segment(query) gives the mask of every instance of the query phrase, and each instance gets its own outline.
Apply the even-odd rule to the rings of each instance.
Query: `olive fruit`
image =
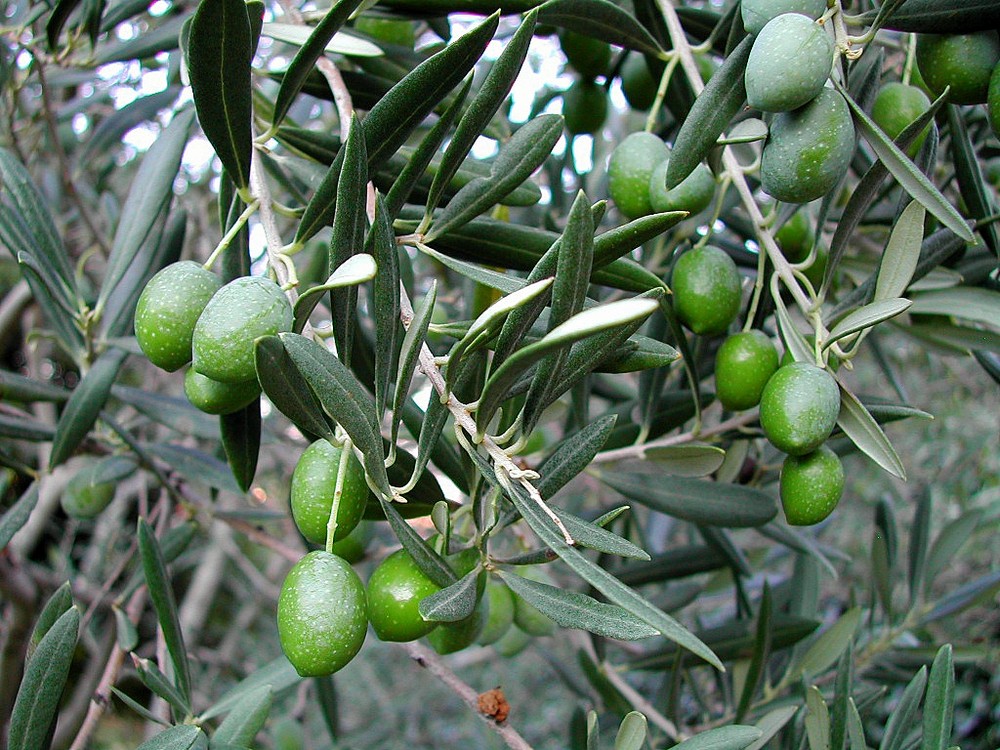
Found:
[[[748,104],[753,108],[768,112],[786,112],[802,106],[814,99],[822,90],[831,72],[834,56],[834,45],[824,29],[809,17],[798,13],[785,13],[770,20],[756,37],[748,57],[745,78]]]
[[[608,43],[589,36],[568,30],[558,33],[560,46],[570,65],[583,76],[591,78],[604,75],[610,66],[612,55],[611,47]]]
[[[379,640],[402,642],[415,640],[426,635],[437,626],[437,622],[425,620],[421,615],[418,608],[422,599],[438,591],[439,587],[423,573],[409,554],[401,549],[388,556],[373,572],[369,580],[367,590],[369,619]]]
[[[253,402],[261,393],[260,385],[255,379],[236,383],[224,383],[213,380],[190,368],[185,373],[184,385],[185,393],[190,403],[200,410],[209,414],[227,414],[235,412]]]
[[[333,503],[339,467],[343,450],[323,438],[309,445],[302,454],[293,472],[290,489],[290,507],[295,524],[306,539],[316,544],[324,544],[327,536],[327,529]],[[349,456],[336,518],[337,525],[334,537],[335,542],[348,536],[361,520],[366,505],[369,492],[363,466],[353,454]]]
[[[654,168],[669,157],[669,150],[665,143],[656,135],[645,132],[637,132],[629,135],[616,146],[610,157],[608,168],[608,193],[620,212],[627,218],[633,219],[650,214],[653,210],[649,195],[649,185]]]
[[[922,78],[931,93],[938,97],[950,86],[949,101],[958,104],[978,104],[987,102],[990,79],[994,69],[1000,60],[1000,38],[995,30],[956,35],[920,34],[917,39],[915,59]]]
[[[240,277],[223,286],[206,305],[195,326],[192,340],[194,369],[208,377],[221,382],[232,383],[256,379],[254,356],[254,342],[257,338],[292,330],[293,312],[288,299],[276,283],[264,277]]]
[[[830,89],[824,89],[815,99],[795,111],[781,113],[774,117],[761,157],[761,180],[763,189],[777,200],[793,203],[804,203],[817,199],[830,191],[847,171],[855,146],[855,132],[848,107],[842,95]]]
[[[725,251],[713,246],[704,246],[685,253],[677,260],[672,271],[671,284],[675,312],[682,323],[693,332],[699,335],[714,335],[724,332],[737,316],[740,307],[741,295],[740,275],[733,260]]]
[[[987,112],[989,121],[995,135],[1000,139],[1000,63],[994,69],[989,82],[987,104]]]
[[[787,456],[780,472],[779,493],[787,522],[792,525],[810,525],[818,523],[830,515],[842,496],[845,478],[843,466],[838,456],[826,446],[821,446],[816,450],[801,456]]]
[[[359,652],[365,639],[367,627],[367,607],[364,587],[359,577],[345,560],[324,551],[312,551],[293,566],[282,584],[277,606],[277,624],[282,650],[301,676],[322,676],[332,674],[347,664]]]
[[[792,263],[800,263],[806,259],[813,246],[814,236],[806,210],[799,210],[790,217],[775,233],[774,238],[786,259]]]
[[[649,196],[651,207],[655,212],[686,211],[693,215],[701,212],[710,205],[715,194],[716,180],[710,169],[703,163],[699,163],[690,175],[669,191],[665,186],[665,178],[670,159],[657,165],[650,177]]]
[[[807,16],[812,19],[818,19],[827,9],[826,0],[741,0],[741,12],[744,28],[749,35],[757,35],[768,22],[779,15],[787,13],[798,13]]]
[[[95,518],[109,505],[114,498],[116,487],[114,482],[102,480],[98,473],[100,461],[93,461],[76,473],[67,483],[60,497],[60,504],[63,511],[69,517],[82,520]]]
[[[514,596],[507,586],[491,578],[487,583],[485,591],[485,597],[488,601],[488,617],[478,637],[478,642],[482,645],[491,645],[500,639],[510,628],[513,622],[515,605]]]
[[[607,97],[603,88],[592,80],[584,79],[577,79],[563,94],[563,112],[565,125],[568,132],[572,134],[594,134],[600,130],[607,116]]]
[[[658,82],[651,73],[643,55],[636,53],[631,53],[626,56],[620,68],[620,74],[622,90],[626,100],[631,108],[635,110],[648,110],[655,100],[658,86]]]
[[[831,374],[824,369],[805,362],[794,362],[778,368],[768,381],[762,393],[760,405],[760,423],[767,439],[778,449],[791,455],[803,455],[816,449],[829,437],[836,423],[840,407],[839,387]]]
[[[758,404],[765,386],[770,378],[778,368],[779,360],[776,348],[770,338],[760,330],[751,330],[734,334],[726,339],[716,353],[715,372],[716,396],[725,408],[731,411],[737,411],[749,409]]]
[[[346,536],[334,542],[331,552],[352,564],[356,563],[364,558],[371,531],[369,524],[361,522]]]
[[[515,625],[511,627],[504,633],[502,637],[492,644],[497,653],[506,658],[512,657],[523,651],[531,642],[533,637]]]
[[[889,137],[895,140],[906,127],[931,107],[931,101],[921,88],[899,82],[889,82],[880,89],[873,105],[871,114],[872,118]],[[912,158],[918,153],[930,130],[930,122],[916,138],[907,149]]]
[[[198,319],[207,304],[222,285],[220,278],[193,261],[181,261],[167,266],[154,275],[146,285],[137,302],[134,323],[135,334],[139,347],[153,364],[167,371],[176,371],[192,360],[192,336]]]

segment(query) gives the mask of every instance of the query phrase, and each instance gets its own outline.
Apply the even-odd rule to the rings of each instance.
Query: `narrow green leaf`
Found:
[[[551,24],[602,40],[618,46],[658,56],[663,50],[656,40],[636,18],[620,7],[606,0],[549,0],[540,6],[538,15],[540,23]]]
[[[239,488],[244,492],[248,492],[256,472],[261,439],[262,418],[259,399],[254,399],[251,403],[233,413],[225,414],[220,417],[220,423],[222,442],[227,461]]]
[[[480,431],[484,430],[501,402],[507,397],[510,387],[530,367],[546,355],[600,332],[647,318],[659,306],[655,300],[632,298],[594,307],[577,314],[552,330],[537,342],[527,345],[510,357],[489,377],[480,397],[476,417],[477,427]]]
[[[365,119],[365,131],[370,169],[375,169],[401,146],[417,126],[469,72],[482,55],[497,29],[500,14],[494,14],[451,43],[447,47],[416,67],[388,92],[370,111]]]
[[[411,526],[407,524],[394,505],[380,496],[379,500],[389,524],[400,543],[417,565],[431,580],[444,589],[456,582],[456,576],[445,560],[427,544]]]
[[[158,717],[143,705],[132,698],[117,688],[112,685],[111,692],[121,700],[125,705],[144,719],[149,722],[163,726],[169,726],[169,723],[162,717]]]
[[[368,174],[363,125],[355,113],[351,120],[349,134],[342,152],[343,156],[336,194],[336,208],[332,222],[332,235],[328,260],[328,271],[332,272],[362,249],[367,223],[366,207]],[[346,366],[350,366],[357,312],[358,290],[354,285],[330,290],[330,303],[334,338],[340,358]],[[305,223],[312,205],[312,200],[303,217]]]
[[[306,434],[333,440],[334,431],[311,389],[291,359],[277,336],[265,336],[257,341],[254,347],[258,380],[267,396],[280,412],[290,419],[292,423]]]
[[[649,462],[643,470],[648,471],[650,463],[662,472],[673,476],[692,477],[704,477],[717,471],[725,460],[726,452],[717,446],[698,444],[669,446],[653,446],[645,448],[642,452],[641,462]]]
[[[161,52],[169,52],[178,48],[180,36],[186,24],[192,17],[187,13],[179,13],[170,17],[154,29],[123,42],[118,42],[115,35],[110,35],[93,60],[93,64],[98,65],[150,58]]]
[[[614,750],[641,750],[646,740],[647,730],[647,721],[644,715],[637,711],[632,711],[625,716],[619,728],[615,741]]]
[[[837,662],[841,654],[847,646],[848,641],[852,640],[861,620],[862,612],[861,608],[855,607],[846,612],[830,627],[819,636],[802,656],[793,669],[793,674],[806,678],[820,674]]]
[[[243,680],[233,687],[209,708],[200,714],[200,719],[209,720],[233,710],[245,700],[247,696],[265,687],[270,687],[273,694],[276,695],[299,683],[301,678],[284,655],[279,657],[248,674]]]
[[[848,712],[848,736],[851,750],[868,750],[868,746],[865,740],[863,724],[859,713],[852,696],[848,700],[849,711]]]
[[[562,119],[560,115],[549,114],[538,116],[519,128],[508,142],[504,144],[492,166],[490,177],[473,180],[458,192],[436,217],[425,237],[427,243],[432,244],[434,239],[467,223],[492,207],[532,174],[547,158],[563,133]]]
[[[157,443],[144,445],[146,451],[164,462],[174,471],[189,481],[197,485],[210,487],[239,495],[243,494],[238,485],[228,464],[198,449],[169,443]]]
[[[115,619],[116,633],[116,642],[119,648],[126,652],[133,651],[138,645],[139,638],[137,628],[131,621],[126,613],[119,606],[113,606],[113,611]]]
[[[880,264],[874,296],[875,302],[901,297],[910,283],[918,261],[922,244],[926,210],[917,201],[911,201],[904,210],[894,226]]]
[[[537,11],[530,11],[522,20],[516,32],[507,42],[503,51],[491,66],[479,89],[460,119],[441,160],[426,200],[425,214],[430,217],[439,203],[445,187],[449,184],[478,137],[482,134],[501,105],[506,100],[521,69],[535,28]]]
[[[861,451],[867,455],[887,472],[905,481],[905,470],[898,455],[881,428],[869,412],[853,393],[840,383],[841,406],[837,423],[843,431]]]
[[[0,520],[0,552],[6,549],[12,538],[27,522],[38,501],[39,495],[39,483],[34,480],[16,502],[5,512]]]
[[[57,51],[59,44],[59,38],[63,28],[72,14],[80,4],[82,0],[59,0],[53,9],[45,26],[46,36],[49,50],[53,52]]]
[[[601,417],[560,441],[539,465],[537,469],[542,478],[535,485],[542,497],[547,499],[551,497],[586,468],[604,445],[615,424],[617,417],[613,415]]]
[[[791,719],[798,711],[798,706],[788,706],[770,711],[759,719],[755,726],[762,731],[762,736],[746,747],[746,750],[762,750],[767,744]]]
[[[852,111],[856,125],[869,143],[879,158],[904,189],[917,201],[957,235],[969,242],[973,241],[973,235],[966,221],[929,180],[913,163],[878,127],[863,110],[838,83],[834,83],[844,96]]]
[[[248,189],[253,148],[251,66],[255,46],[246,3],[242,0],[201,0],[191,23],[186,58],[187,70],[200,124],[229,176],[241,191]]]
[[[594,222],[587,195],[581,190],[577,194],[569,213],[564,231],[560,239],[552,288],[548,328],[549,332],[583,310],[590,283],[593,256]],[[523,429],[531,431],[541,416],[542,411],[550,400],[568,352],[564,347],[540,361],[531,382],[522,413]]]
[[[832,329],[824,345],[828,346],[848,336],[858,333],[899,315],[909,309],[912,303],[908,299],[898,298],[879,300],[858,308],[842,318]]]
[[[771,655],[772,609],[772,599],[770,585],[765,582],[757,615],[754,650],[744,683],[736,713],[736,721],[741,721],[745,718],[760,684],[764,677],[765,667]]]
[[[186,650],[180,628],[173,591],[161,549],[153,531],[145,520],[140,518],[138,524],[138,545],[147,585],[174,670],[174,681],[186,704],[190,705],[190,673]]]
[[[10,246],[13,253],[17,250],[30,250],[45,261],[46,267],[51,268],[65,296],[70,299],[75,297],[74,273],[52,217],[47,208],[49,204],[35,186],[30,175],[11,150],[0,148],[0,195],[5,197],[32,241],[30,245],[24,247]]]
[[[927,568],[932,523],[933,507],[933,500],[929,488],[924,488],[917,494],[915,511],[909,539],[908,560],[908,582],[911,607],[917,603],[924,584]]]
[[[923,713],[923,728],[921,750],[945,750],[949,745],[953,731],[955,699],[954,695],[955,683],[953,660],[953,652],[951,644],[945,644],[938,650],[931,667]]]
[[[666,189],[675,187],[688,176],[716,144],[719,137],[746,102],[746,90],[744,78],[747,61],[754,38],[747,36],[731,53],[720,68],[716,71],[694,103],[688,116],[677,133],[666,173]]]
[[[590,523],[563,510],[553,509],[555,513],[564,524],[577,545],[607,554],[646,561],[650,560],[649,555],[639,547],[626,539],[603,528],[595,523]],[[624,512],[629,506],[624,506],[616,511]]]
[[[763,732],[755,726],[740,725],[734,724],[704,731],[678,744],[674,745],[672,750],[744,750],[758,740]]]
[[[990,195],[991,191],[985,179],[975,147],[971,140],[961,108],[953,104],[949,104],[946,111],[950,134],[949,143],[960,193],[971,217],[977,221],[977,231],[995,255],[1000,253],[1000,242],[995,222],[980,223],[997,212]]]
[[[208,740],[200,728],[189,724],[181,724],[167,729],[141,744],[136,750],[208,750]]]
[[[805,718],[805,728],[810,750],[828,750],[830,742],[829,731],[829,714],[828,709],[820,691],[814,684],[806,689],[806,702],[807,712]]]
[[[620,606],[603,603],[581,593],[567,590],[532,580],[516,574],[507,573],[501,570],[499,575],[512,591],[562,627],[581,629],[610,638],[633,641],[658,635],[657,630]]]
[[[345,30],[334,34],[321,50],[331,54],[360,57],[381,57],[384,53],[379,46],[371,42]],[[272,22],[263,24],[261,31],[263,35],[294,46],[303,47],[309,45],[313,32],[312,28],[295,24]]]
[[[596,235],[593,244],[593,268],[598,269],[608,265],[647,242],[658,237],[686,218],[688,212],[674,211],[655,213],[635,219]]]
[[[412,319],[407,326],[399,351],[396,379],[391,408],[392,416],[390,442],[396,444],[403,413],[403,407],[407,397],[422,346],[423,346],[436,302],[437,284],[435,279],[424,297],[417,306]]]
[[[366,472],[380,492],[389,498],[392,493],[385,470],[383,446],[372,398],[342,362],[320,344],[296,334],[284,333],[279,338],[286,352],[324,410],[345,429],[363,456]]]
[[[993,571],[960,586],[952,590],[938,601],[932,610],[923,617],[921,624],[930,623],[963,611],[979,602],[983,602],[1000,589],[1000,571]]]
[[[476,568],[461,578],[437,592],[421,600],[418,607],[421,616],[426,620],[442,622],[457,622],[470,616],[476,608],[477,602],[477,581],[480,569]]]
[[[233,707],[227,716],[212,735],[211,744],[213,748],[219,743],[228,743],[235,746],[252,747],[257,733],[262,729],[270,711],[273,694],[271,685],[264,685],[243,695]]]
[[[777,513],[776,501],[769,495],[752,487],[671,476],[666,482],[663,474],[637,474],[602,470],[597,475],[601,481],[632,500],[664,513],[693,523],[730,528],[738,528],[760,526],[772,520]]]
[[[371,303],[375,328],[374,388],[377,414],[381,417],[385,410],[393,377],[398,366],[397,358],[402,338],[400,318],[400,285],[401,281],[398,252],[390,216],[381,195],[376,195],[374,223],[367,239],[365,249],[375,260],[378,270],[373,283]]]
[[[299,48],[284,75],[274,102],[274,111],[272,117],[272,127],[276,128],[281,123],[315,65],[324,52],[328,43],[360,4],[362,0],[338,0],[326,13],[310,34],[307,41]]]
[[[1000,293],[984,288],[963,286],[953,288],[928,291],[913,295],[913,304],[909,312],[915,313],[958,317],[977,322],[996,326],[1000,320]]]
[[[428,246],[420,246],[420,251],[462,276],[478,283],[508,294],[518,291],[526,286],[525,282],[521,279],[446,255]]]
[[[916,722],[916,716],[920,702],[922,701],[927,680],[927,667],[923,665],[906,687],[899,701],[886,722],[885,731],[879,746],[879,750],[901,750],[905,745],[906,739]]]
[[[927,594],[937,575],[946,568],[954,556],[972,537],[978,525],[983,518],[982,510],[975,509],[962,514],[959,518],[948,523],[940,532],[931,546],[926,565],[926,575],[923,593]]]
[[[58,588],[48,599],[39,614],[28,642],[27,658],[30,658],[44,637],[63,614],[67,612],[73,605],[72,592],[68,581]]]
[[[39,750],[47,747],[51,729],[57,717],[61,695],[67,681],[77,641],[80,622],[80,613],[74,606],[60,616],[41,640],[25,666],[24,675],[14,700],[8,731],[8,750]]]
[[[1000,26],[1000,10],[992,0],[908,0],[885,22],[884,27],[893,30],[909,32],[944,34],[970,33]]]
[[[103,312],[111,294],[116,291],[146,243],[173,196],[173,188],[194,115],[190,110],[175,116],[168,127],[161,133],[142,159],[121,211],[121,219],[115,232],[111,253],[95,309]]]
[[[501,490],[514,504],[518,511],[536,534],[578,574],[611,602],[619,605],[653,627],[665,637],[719,669],[724,670],[722,663],[708,647],[682,625],[622,583],[614,576],[587,559],[577,550],[567,544],[551,520],[523,488],[510,482],[500,483],[487,461],[477,453],[469,454],[485,478]]]
[[[133,663],[137,674],[142,683],[154,694],[166,702],[171,708],[173,717],[178,720],[190,714],[191,710],[190,702],[183,696],[175,685],[157,665],[148,659],[141,659],[133,654]]]
[[[82,379],[68,401],[58,422],[50,456],[49,467],[53,468],[68,459],[88,434],[96,421],[110,394],[111,386],[118,375],[127,356],[127,352],[117,349],[109,349],[101,355]]]

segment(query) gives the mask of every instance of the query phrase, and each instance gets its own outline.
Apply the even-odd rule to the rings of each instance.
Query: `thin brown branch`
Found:
[[[479,694],[452,671],[440,658],[436,653],[418,642],[411,642],[404,645],[411,659],[426,669],[452,690],[470,709],[483,719],[512,750],[532,750],[531,746],[516,729],[504,722],[497,722],[483,714],[480,709]]]

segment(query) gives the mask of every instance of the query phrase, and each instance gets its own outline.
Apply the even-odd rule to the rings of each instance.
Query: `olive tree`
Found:
[[[983,0],[342,0],[338,2],[11,0],[0,25],[0,244],[3,248],[0,394],[2,665],[0,729],[9,748],[314,748],[358,746],[788,749],[995,747],[997,557],[988,543],[959,556],[965,541],[992,535],[1000,348],[996,182],[1000,152],[1000,4]],[[932,458],[911,438],[946,400],[924,398],[943,371],[969,379],[986,427],[969,442],[948,422]],[[406,685],[404,695],[376,699],[378,683]],[[447,707],[425,697],[440,683]]]

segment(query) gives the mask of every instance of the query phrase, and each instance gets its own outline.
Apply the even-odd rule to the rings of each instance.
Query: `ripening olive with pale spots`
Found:
[[[475,643],[489,617],[489,600],[484,596],[478,603],[472,614],[459,621],[442,623],[427,635],[427,640],[437,653],[444,655],[460,651]]]
[[[309,445],[299,459],[293,472],[290,489],[290,507],[295,524],[306,539],[316,544],[324,544],[327,537],[327,530],[332,508],[341,458],[343,454],[343,449],[322,438]],[[353,453],[349,455],[336,516],[335,542],[346,538],[359,523],[363,515],[369,492],[363,467]]]
[[[827,446],[821,446],[816,450],[801,456],[787,456],[782,466],[779,482],[779,493],[787,522],[791,525],[813,525],[827,518],[837,506],[843,493],[845,481],[844,469],[839,457]]]
[[[324,551],[315,551],[309,553],[293,566],[282,584],[277,607],[277,621],[280,642],[283,652],[301,676],[324,676],[336,672],[352,660],[362,647],[367,632],[367,606],[364,586],[356,573],[345,560]]]
[[[430,633],[439,624],[434,621],[425,620],[419,612],[419,604],[421,600],[440,590],[439,586],[423,573],[409,554],[401,549],[388,556],[372,573],[367,586],[368,610],[369,618],[377,637],[384,641],[404,642],[416,640]]]
[[[768,112],[786,112],[802,106],[814,99],[822,91],[831,71],[834,58],[834,45],[824,28],[807,16],[796,13],[785,13],[769,21],[756,37],[748,57],[745,78],[748,105],[753,108]]]
[[[211,379],[190,368],[185,373],[184,387],[186,395],[191,404],[205,413],[219,415],[232,413],[247,406],[260,396],[261,390],[258,380],[251,380],[238,383],[222,383]]]
[[[803,455],[816,449],[830,436],[836,424],[840,408],[840,393],[836,380],[826,370],[805,362],[794,362],[779,368],[767,382],[762,394],[760,404],[760,423],[766,437],[778,449],[790,455]]]
[[[790,217],[775,233],[774,238],[786,259],[792,263],[801,263],[806,259],[814,244],[814,235],[809,218],[805,210],[799,210]]]
[[[673,306],[678,318],[688,329],[697,334],[707,336],[723,333],[738,315],[741,299],[741,278],[734,261],[725,251],[713,246],[704,246],[687,251],[675,263],[671,277],[671,288],[673,295]]]
[[[805,15],[812,19],[818,19],[827,9],[826,0],[741,0],[741,12],[744,28],[748,34],[753,35],[758,34],[769,21],[782,14],[789,13],[796,13]]]
[[[855,149],[855,131],[847,104],[842,95],[831,89],[824,89],[815,99],[797,110],[781,113],[774,117],[762,152],[760,172],[763,189],[775,199],[791,203],[805,203],[817,199],[833,189],[847,171]]]
[[[199,316],[222,284],[218,276],[192,261],[181,261],[165,267],[152,277],[143,290],[137,302],[134,323],[135,334],[139,347],[153,364],[167,371],[176,371],[192,360],[192,337]]]
[[[705,164],[699,163],[691,173],[672,190],[665,187],[666,172],[669,165],[669,160],[660,163],[654,170],[650,179],[649,193],[651,206],[655,212],[687,211],[692,215],[700,213],[710,205],[715,194],[716,182],[715,176]]]
[[[655,100],[658,86],[658,82],[651,72],[643,55],[636,53],[629,53],[620,67],[620,74],[622,91],[630,107],[635,110],[648,110]]]
[[[488,601],[488,616],[483,628],[478,637],[478,642],[482,645],[491,645],[500,639],[510,628],[513,623],[515,602],[513,594],[507,586],[492,578],[487,583],[485,591],[485,597]]]
[[[195,325],[192,341],[194,369],[211,379],[227,383],[237,383],[255,379],[254,343],[257,338],[291,330],[293,323],[293,311],[288,299],[275,282],[263,277],[240,277],[226,284],[208,302]]]
[[[650,214],[653,210],[649,194],[649,185],[653,170],[658,165],[669,157],[669,149],[662,139],[652,133],[638,132],[629,135],[616,146],[610,158],[608,168],[608,193],[620,212],[629,219],[633,219]]]
[[[948,35],[930,34],[920,34],[917,38],[915,57],[918,69],[925,84],[935,97],[939,96],[949,87],[948,101],[957,104],[979,104],[987,102],[990,80],[994,69],[1000,61],[1000,38],[996,30],[986,30],[965,34]]]

